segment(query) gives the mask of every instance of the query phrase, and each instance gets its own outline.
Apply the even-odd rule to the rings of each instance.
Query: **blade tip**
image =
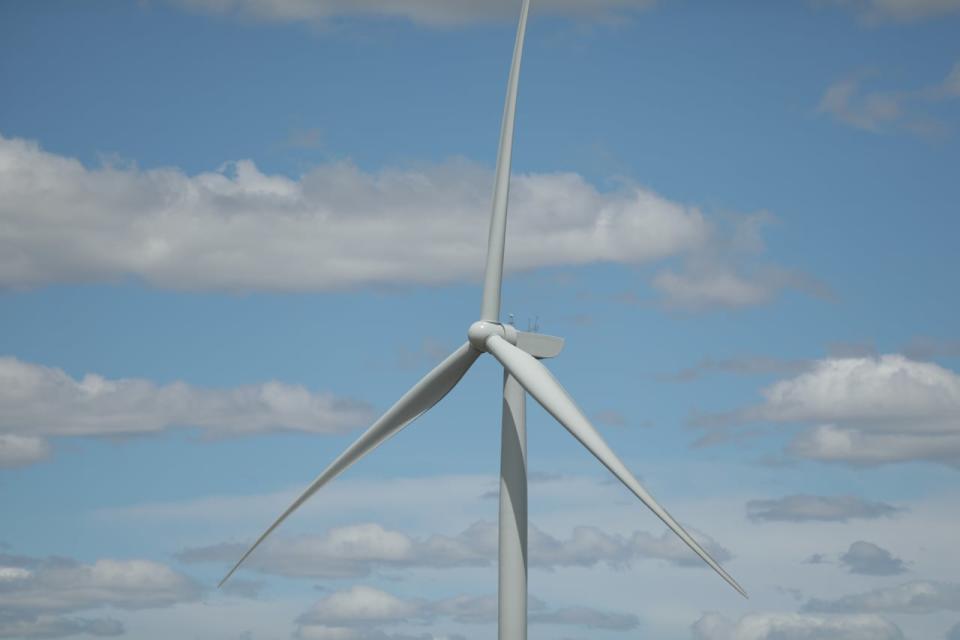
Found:
[[[217,589],[219,589],[229,580],[239,567],[239,564],[235,565],[220,581],[217,585]]]
[[[746,599],[749,599],[747,592],[735,581],[731,579],[729,582],[732,587],[742,596]]]

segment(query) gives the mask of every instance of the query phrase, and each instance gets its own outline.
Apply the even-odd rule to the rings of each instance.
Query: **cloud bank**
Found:
[[[262,173],[250,159],[224,164],[219,170],[190,176],[175,168],[142,170],[130,165],[105,165],[89,169],[77,160],[44,151],[33,141],[0,137],[0,288],[29,288],[55,283],[110,282],[132,279],[175,290],[280,291],[328,291],[380,286],[444,284],[479,280],[485,259],[492,172],[463,158],[428,166],[367,172],[348,162],[332,162],[314,167],[296,179]],[[601,191],[575,172],[513,175],[511,190],[511,219],[505,268],[508,272],[596,263],[638,264],[676,256],[684,257],[681,270],[665,269],[651,281],[666,307],[687,309],[728,308],[762,304],[787,287],[825,296],[822,286],[806,276],[755,260],[764,249],[758,228],[772,217],[764,214],[743,217],[728,227],[710,222],[696,207],[674,202],[636,184],[622,183],[612,191]]]
[[[416,624],[431,624],[439,620],[448,619],[461,624],[494,624],[497,619],[497,600],[495,596],[459,596],[438,600],[429,600],[421,598],[405,598],[371,587],[358,585],[347,589],[336,591],[322,598],[298,618],[299,627],[295,636],[304,640],[392,640],[437,639],[433,634],[413,635],[387,633],[382,630],[395,625]],[[552,609],[532,595],[529,599],[529,623],[571,626],[616,631],[629,631],[639,626],[639,619],[633,614],[604,611],[586,607],[569,607]]]
[[[456,536],[436,535],[419,538],[372,523],[330,529],[325,534],[267,541],[246,563],[249,568],[262,573],[292,577],[331,578],[364,577],[379,569],[418,567],[423,568],[449,568],[493,565],[497,556],[497,524],[480,520]],[[675,565],[699,567],[703,562],[668,530],[659,536],[637,530],[630,537],[607,533],[594,527],[576,527],[568,538],[556,538],[531,525],[529,533],[530,567],[548,570],[564,567],[605,565],[612,568],[623,568],[638,560],[646,558],[663,560]],[[186,563],[209,562],[232,564],[249,546],[245,544],[223,543],[211,546],[186,549],[177,554],[178,559]],[[731,558],[728,551],[706,536],[698,535],[698,539],[719,562]]]
[[[446,28],[480,22],[515,20],[519,11],[519,3],[512,0],[487,0],[480,2],[469,0],[419,0],[401,3],[390,0],[318,0],[311,2],[296,0],[172,0],[175,4],[190,10],[220,15],[236,16],[245,19],[280,23],[301,22],[323,24],[333,19],[347,17],[401,18],[423,26]],[[560,15],[585,18],[612,18],[629,11],[643,10],[653,5],[655,0],[542,0],[536,4],[537,15]]]
[[[200,586],[190,578],[163,565],[151,561],[102,559],[87,565],[71,559],[57,557],[41,558],[0,554],[0,637],[51,638],[82,634],[97,636],[117,636],[124,632],[123,624],[111,618],[83,618],[66,615],[74,612],[109,607],[125,610],[134,610],[169,607],[179,603],[198,601],[201,593]]]
[[[188,290],[252,290],[317,291],[386,284],[433,284],[479,279],[484,264],[492,174],[464,160],[421,168],[367,173],[344,161],[315,167],[297,180],[263,173],[248,159],[227,165],[220,171],[188,176],[179,170],[105,166],[89,170],[76,160],[49,153],[30,141],[0,138],[0,287],[26,287],[58,282],[92,282],[136,278],[161,287]],[[673,255],[700,245],[707,238],[708,226],[699,210],[678,204],[634,185],[603,194],[575,173],[516,175],[511,186],[511,220],[507,269],[517,270],[603,261],[637,263]]]
[[[904,640],[904,635],[896,625],[876,615],[823,616],[789,613],[757,613],[746,615],[735,623],[719,614],[707,613],[692,626],[694,640]]]
[[[54,436],[95,436],[148,434],[176,427],[198,427],[211,436],[222,437],[278,430],[293,430],[328,434],[341,433],[370,421],[373,412],[367,405],[327,393],[316,393],[299,386],[274,382],[223,389],[200,388],[182,382],[160,385],[141,379],[108,379],[92,373],[76,379],[59,369],[24,362],[12,357],[0,357],[0,466],[14,466],[32,463],[45,458],[50,450],[46,438]]]
[[[925,614],[943,611],[960,611],[960,584],[956,583],[925,581],[913,581],[894,587],[878,589],[863,593],[850,595],[831,600],[821,599],[812,599],[804,605],[803,610],[810,612],[839,613],[884,613]]]

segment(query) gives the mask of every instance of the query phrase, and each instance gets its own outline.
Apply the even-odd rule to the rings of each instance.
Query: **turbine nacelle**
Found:
[[[479,352],[488,352],[487,341],[492,336],[498,336],[532,356],[539,359],[552,358],[559,354],[565,343],[564,338],[538,333],[519,331],[513,325],[481,320],[472,324],[468,330],[468,339],[471,346]]]

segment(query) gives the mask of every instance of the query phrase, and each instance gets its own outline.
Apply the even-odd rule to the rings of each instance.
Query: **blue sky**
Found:
[[[483,358],[443,403],[354,467],[290,519],[226,592],[214,585],[242,551],[302,487],[423,374],[459,344],[478,313],[488,210],[502,101],[519,3],[209,0],[79,3],[10,1],[0,11],[0,637],[421,640],[488,638],[495,632],[495,538],[500,370]],[[568,341],[550,367],[650,491],[706,544],[752,596],[745,602],[705,568],[531,400],[529,414],[531,489],[531,638],[749,640],[960,639],[960,560],[957,555],[960,446],[960,305],[956,291],[960,147],[960,5],[952,0],[886,0],[756,3],[533,0],[521,78],[503,306],[522,330],[532,323]]]

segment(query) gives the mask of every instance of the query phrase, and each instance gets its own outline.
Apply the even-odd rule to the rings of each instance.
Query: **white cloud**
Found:
[[[362,628],[338,627],[318,624],[300,626],[294,636],[300,640],[467,640],[462,636],[457,634],[451,635],[436,635],[432,633],[417,633],[413,634],[401,633],[387,633],[375,628]]]
[[[903,640],[903,634],[896,625],[876,615],[822,616],[788,613],[757,613],[746,615],[735,623],[717,613],[707,613],[692,626],[694,640]]]
[[[298,620],[303,625],[320,624],[337,626],[341,625],[364,624],[374,623],[379,624],[407,621],[419,616],[424,605],[420,600],[405,600],[380,590],[365,586],[355,586],[347,590],[335,592],[319,601]]]
[[[299,22],[322,23],[338,17],[357,16],[384,18],[402,18],[418,24],[433,27],[450,27],[469,23],[516,18],[519,11],[519,2],[512,0],[486,0],[482,3],[471,0],[419,0],[401,3],[390,0],[318,0],[314,1],[294,0],[171,0],[177,4],[192,10],[225,15],[236,15],[243,18],[273,22]],[[536,15],[547,14],[603,18],[617,16],[624,12],[644,9],[654,4],[654,0],[542,0],[536,4]]]
[[[814,0],[821,4],[828,3],[856,10],[863,20],[871,24],[893,22],[912,22],[934,18],[960,12],[960,0]]]
[[[776,499],[752,500],[746,504],[748,517],[754,520],[795,522],[820,521],[846,522],[851,519],[874,519],[895,514],[899,509],[886,503],[866,500],[853,496],[822,496],[802,494],[795,494]]]
[[[496,561],[498,532],[496,523],[479,521],[454,537],[437,534],[419,538],[372,523],[335,528],[320,535],[283,538],[267,542],[246,562],[249,568],[263,573],[296,577],[332,578],[363,577],[378,569],[396,567],[448,568],[491,565]],[[588,567],[602,564],[614,568],[624,567],[639,559],[660,559],[679,566],[701,567],[703,563],[672,532],[664,531],[659,537],[639,530],[628,536],[608,533],[594,527],[576,527],[567,539],[556,538],[531,525],[529,532],[529,567],[550,570],[566,567]],[[182,562],[220,562],[230,565],[244,552],[246,544],[224,544],[188,549],[177,554]],[[728,560],[731,554],[706,535],[695,535],[718,561]]]
[[[25,568],[16,566],[0,566],[0,583],[10,583],[28,578],[32,575],[31,571]]]
[[[368,575],[375,567],[408,566],[422,563],[426,566],[460,566],[478,563],[478,559],[463,556],[442,558],[429,555],[426,544],[398,531],[389,530],[378,524],[368,523],[331,529],[324,534],[272,540],[265,543],[246,563],[249,568],[264,573],[286,576],[328,578],[360,577]],[[207,547],[187,549],[177,554],[180,560],[187,563],[206,562],[233,563],[245,550],[246,544],[220,544]]]
[[[682,308],[751,306],[767,301],[775,291],[775,288],[760,282],[750,281],[733,272],[715,271],[705,271],[697,273],[685,273],[681,274],[668,270],[656,274],[652,284],[663,293],[673,305]]]
[[[734,626],[732,622],[720,614],[711,612],[705,614],[691,626],[692,634],[695,640],[733,640],[733,636]]]
[[[0,584],[0,611],[13,613],[18,617],[48,613],[62,613],[110,606],[122,609],[137,609],[165,607],[199,598],[200,588],[192,579],[163,565],[148,560],[124,560],[100,559],[91,564],[84,564],[70,559],[58,558],[39,559],[23,557],[0,556],[0,560],[10,565],[9,569],[21,569],[17,576],[10,573]]]
[[[767,402],[757,413],[768,419],[783,421],[841,421],[870,423],[896,432],[904,421],[921,422],[928,431],[948,432],[956,430],[955,419],[960,418],[960,376],[934,363],[912,361],[900,355],[885,355],[877,358],[858,358],[826,359],[818,361],[810,371],[773,385],[763,392]]]
[[[492,175],[488,170],[462,160],[427,167],[366,173],[346,161],[317,166],[297,180],[261,173],[251,161],[236,162],[217,172],[188,176],[180,170],[106,166],[89,170],[76,160],[44,151],[29,140],[0,138],[0,286],[25,287],[57,282],[111,281],[132,277],[163,287],[192,290],[327,290],[379,284],[440,283],[478,279],[483,266]],[[612,192],[601,192],[575,173],[516,175],[512,183],[508,270],[602,262],[638,263],[688,251],[707,240],[707,224],[699,210],[678,204],[640,187],[627,184]]]
[[[41,437],[144,434],[182,426],[198,427],[215,436],[229,436],[280,429],[324,433],[341,433],[367,422],[372,418],[372,410],[357,401],[339,398],[327,393],[313,393],[303,387],[274,382],[223,389],[198,388],[182,382],[160,385],[141,379],[108,379],[92,373],[76,379],[59,369],[27,363],[11,357],[0,357],[0,465],[25,464],[44,458],[50,448]]]
[[[822,298],[830,298],[830,293],[825,285],[806,275],[757,261],[758,256],[766,252],[761,230],[775,219],[766,212],[720,220],[727,224],[713,224],[708,228],[709,238],[685,254],[681,270],[663,269],[653,277],[652,285],[664,296],[663,303],[668,309],[697,310],[755,306],[769,301],[787,289],[793,289]]]
[[[835,462],[859,465],[873,465],[920,460],[938,462],[952,466],[960,466],[960,434],[904,433],[875,433],[865,430],[827,425],[821,425],[800,434],[790,445],[789,452],[800,457],[828,462]],[[905,425],[905,430],[911,429],[909,425]]]
[[[829,358],[816,362],[810,370],[795,377],[775,383],[763,391],[765,403],[727,416],[725,420],[819,423],[799,434],[788,447],[791,454],[810,459],[866,465],[915,460],[930,460],[960,466],[960,374],[930,362],[918,362],[895,354],[876,357],[852,358]]]
[[[18,638],[23,639],[46,638],[58,638],[79,635],[87,635],[99,637],[113,637],[123,635],[125,631],[123,624],[116,620],[108,618],[84,618],[46,615],[10,615],[0,612],[0,638]]]
[[[493,596],[458,596],[432,601],[424,599],[405,599],[373,587],[356,586],[335,592],[323,598],[297,619],[299,626],[297,637],[306,640],[335,640],[400,639],[440,638],[430,634],[421,635],[387,634],[381,629],[406,624],[429,624],[441,619],[448,619],[457,623],[488,625],[497,621],[497,598]],[[594,609],[590,607],[569,607],[552,610],[535,596],[530,596],[528,606],[530,611],[529,622],[533,624],[566,625],[593,629],[628,630],[636,628],[640,622],[635,615]]]
[[[876,612],[891,613],[924,614],[942,611],[960,611],[960,584],[947,582],[913,581],[894,587],[877,589],[869,592],[845,596],[833,600],[813,599],[807,602],[803,607],[805,611],[835,613],[867,613]]]
[[[0,433],[0,468],[21,466],[31,464],[46,459],[50,452],[50,447],[46,440],[35,437]],[[0,367],[2,367],[2,361],[0,361]]]
[[[924,135],[942,135],[948,131],[948,126],[925,112],[932,104],[960,96],[960,62],[958,62],[941,82],[917,89],[890,91],[868,91],[863,88],[864,80],[862,76],[846,78],[829,86],[821,98],[817,108],[817,113],[829,115],[840,122],[859,129],[876,133],[898,130]]]
[[[911,574],[930,580],[954,582],[958,571],[955,549],[957,491],[953,484],[937,485],[936,493],[889,505],[908,508],[901,516],[829,521],[751,523],[744,515],[744,505],[752,496],[742,492],[769,481],[771,470],[728,463],[651,461],[645,472],[651,482],[676,476],[720,479],[720,485],[680,491],[650,486],[676,516],[693,520],[736,553],[735,560],[723,564],[752,595],[735,617],[731,615],[739,597],[707,569],[685,571],[668,562],[635,559],[628,570],[605,564],[560,566],[551,572],[532,567],[531,588],[550,605],[545,611],[580,605],[640,616],[644,633],[658,637],[685,637],[684,632],[703,610],[718,609],[736,621],[746,611],[791,610],[811,597],[833,597],[872,588],[871,581],[890,579],[851,574],[838,565],[822,566],[803,564],[803,559],[817,552],[832,552],[832,561],[853,540],[869,540],[910,561]],[[497,503],[478,496],[499,481],[495,473],[487,477],[346,477],[324,490],[277,533],[289,539],[304,533],[325,535],[331,527],[373,520],[414,540],[425,540],[435,531],[455,539],[474,521],[495,516]],[[659,538],[657,522],[617,485],[604,483],[603,469],[587,477],[568,471],[561,477],[531,485],[532,522],[555,538],[570,542],[575,525],[590,522],[630,540],[633,530],[646,528]],[[133,535],[145,526],[165,540],[178,540],[183,526],[203,526],[212,540],[240,540],[258,534],[299,492],[299,485],[286,492],[230,498],[193,498],[183,503],[118,512],[102,524]],[[403,598],[438,597],[438,588],[469,595],[491,593],[495,587],[496,555],[490,554],[483,568],[444,569],[376,567],[366,583]],[[909,638],[943,640],[943,632],[960,617],[948,612],[931,616],[891,617]],[[406,634],[458,632],[473,640],[496,635],[475,624],[459,623],[448,615],[427,627],[401,627]],[[543,627],[536,633],[551,638],[594,638],[604,634],[575,627]],[[186,568],[216,578],[224,574],[213,564]],[[310,605],[304,601],[280,619],[292,620]],[[257,637],[272,637],[269,629],[247,623]],[[777,585],[802,591],[796,599],[775,589]],[[335,590],[353,582],[325,583]],[[278,594],[271,588],[264,601],[273,601]],[[221,599],[258,606],[258,601]],[[215,562],[236,562],[236,555]],[[467,608],[480,615],[480,606]],[[942,474],[931,468],[934,480]],[[122,618],[129,628],[134,620]],[[400,627],[383,631],[401,633]]]

